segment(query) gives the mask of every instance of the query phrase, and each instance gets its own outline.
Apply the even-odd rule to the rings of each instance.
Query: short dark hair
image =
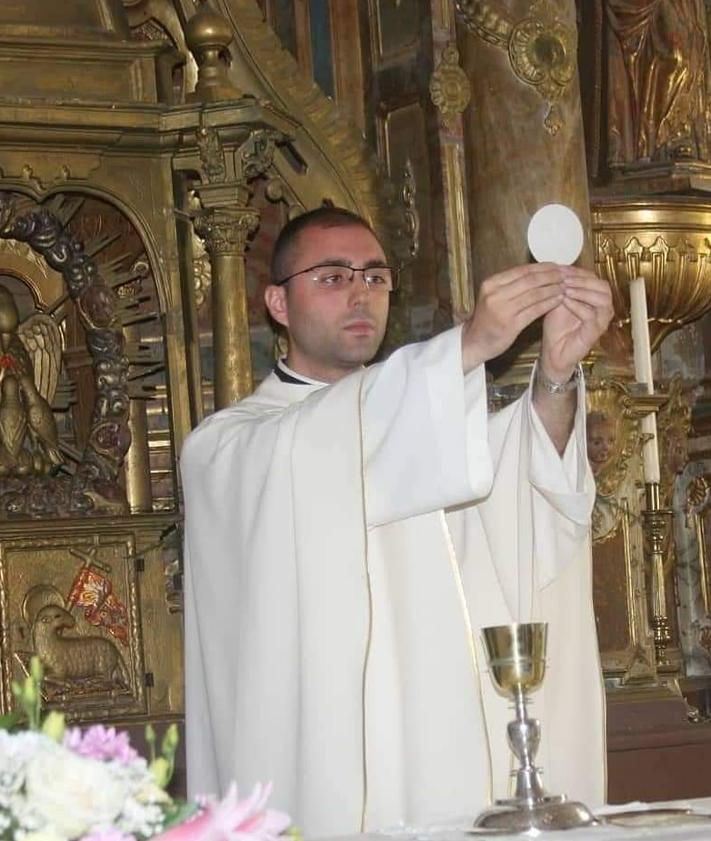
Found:
[[[298,238],[303,232],[312,228],[333,228],[357,226],[364,228],[376,236],[371,226],[360,216],[344,208],[325,206],[304,213],[297,216],[288,222],[281,231],[275,243],[271,263],[271,282],[275,283],[288,275],[292,267],[288,264],[294,244]]]

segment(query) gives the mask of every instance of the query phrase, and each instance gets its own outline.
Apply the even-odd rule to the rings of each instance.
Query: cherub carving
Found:
[[[0,286],[0,475],[44,475],[64,462],[59,450],[58,434],[51,406],[57,386],[61,365],[61,335],[58,327],[51,317],[37,312],[20,324],[19,312],[12,295],[5,287]]]

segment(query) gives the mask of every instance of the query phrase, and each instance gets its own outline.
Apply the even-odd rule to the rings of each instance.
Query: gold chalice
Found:
[[[556,796],[547,795],[541,781],[541,771],[533,764],[540,741],[540,723],[527,715],[527,695],[541,687],[545,674],[547,623],[524,623],[483,628],[483,637],[491,677],[498,692],[513,701],[516,718],[507,725],[508,742],[520,765],[515,772],[515,793],[513,798],[497,800],[493,807],[482,812],[475,821],[476,827],[513,832],[525,832],[532,829],[567,829],[596,823],[595,818],[582,803],[567,800],[564,795]]]

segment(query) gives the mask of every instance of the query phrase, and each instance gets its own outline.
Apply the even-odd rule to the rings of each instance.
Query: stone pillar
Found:
[[[457,0],[462,63],[473,89],[465,120],[467,168],[473,270],[475,286],[492,273],[530,261],[525,232],[530,218],[541,205],[553,202],[568,204],[578,214],[588,235],[580,264],[592,268],[589,198],[577,68],[577,32],[574,0],[548,0],[544,3],[530,0]]]
[[[250,394],[252,389],[251,351],[247,303],[245,253],[247,238],[258,228],[259,218],[256,209],[241,207],[209,208],[195,218],[195,231],[203,238],[210,260],[212,279],[212,317],[214,372],[214,396],[215,410],[221,409]]]

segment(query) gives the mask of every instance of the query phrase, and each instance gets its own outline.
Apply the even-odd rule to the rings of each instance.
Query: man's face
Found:
[[[336,381],[372,359],[380,346],[385,332],[389,306],[389,293],[368,289],[360,272],[356,273],[352,283],[339,290],[318,287],[313,281],[312,275],[307,272],[290,279],[283,287],[268,286],[264,297],[272,317],[287,328],[289,339],[288,364],[297,372],[325,382]],[[300,234],[292,247],[286,277],[319,264],[370,267],[386,265],[385,255],[377,239],[365,228],[354,225],[346,227],[307,229]]]

